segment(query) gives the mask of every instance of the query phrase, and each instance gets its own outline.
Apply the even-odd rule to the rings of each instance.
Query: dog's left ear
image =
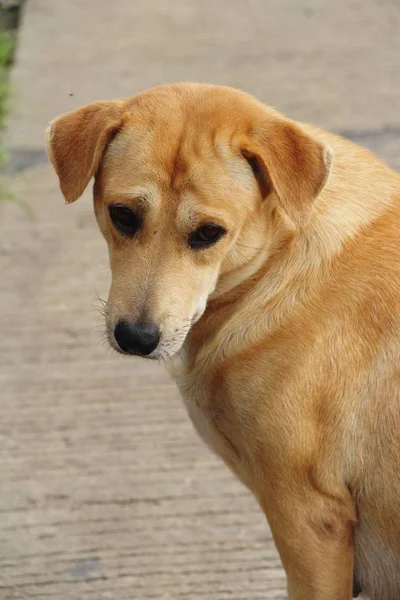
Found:
[[[243,141],[241,150],[243,155],[248,161],[257,179],[262,196],[265,197],[273,188],[285,212],[298,226],[307,222],[313,202],[322,190],[326,183],[329,175],[332,161],[332,150],[307,133],[294,123],[278,118],[274,118],[254,129],[253,133]]]
[[[51,161],[59,178],[61,190],[67,203],[73,202],[81,196],[91,178],[95,174],[106,147],[121,126],[123,101],[99,101],[60,116],[51,122],[46,131],[46,148]]]

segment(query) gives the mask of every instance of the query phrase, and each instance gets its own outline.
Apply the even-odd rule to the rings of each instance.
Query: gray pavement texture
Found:
[[[43,152],[43,131],[50,118],[93,100],[129,95],[161,82],[191,80],[228,84],[245,89],[294,118],[340,132],[370,147],[395,167],[400,167],[400,4],[386,0],[201,0],[27,0],[13,76],[15,103],[7,134],[12,157],[4,183],[33,208],[34,221],[13,204],[3,207],[0,216],[0,600],[84,600],[248,600],[285,598],[285,578],[268,529],[253,498],[197,439],[175,389],[161,367],[113,356],[102,343],[101,318],[91,306],[97,294],[106,297],[109,278],[106,248],[95,224],[88,190],[77,204],[64,208],[56,179]]]

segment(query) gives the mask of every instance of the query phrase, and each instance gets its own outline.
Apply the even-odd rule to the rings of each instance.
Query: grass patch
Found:
[[[9,72],[10,66],[13,60],[16,42],[16,27],[18,23],[19,12],[2,9],[0,0],[0,176],[4,171],[4,167],[8,160],[8,155],[4,139],[4,132],[12,101],[13,96],[9,76]],[[0,207],[7,202],[12,202],[19,205],[29,217],[33,218],[34,214],[30,205],[24,200],[15,195],[4,182],[0,180]],[[18,8],[16,2],[14,8]],[[19,7],[23,3],[19,2]],[[6,29],[10,26],[10,30]]]
[[[13,58],[16,41],[16,29],[7,31],[4,27],[0,29],[0,176],[8,159],[7,149],[5,145],[4,136],[5,125],[8,117],[12,99],[12,92],[9,77],[9,69]],[[0,206],[7,202],[12,202],[20,206],[29,217],[33,218],[34,214],[30,205],[24,200],[12,193],[4,183],[0,181]],[[4,19],[5,13],[0,13],[0,17]],[[0,18],[0,27],[3,24]],[[13,21],[12,25],[17,25]],[[15,15],[11,15],[15,19]]]
[[[7,159],[7,154],[4,142],[4,129],[9,110],[11,95],[10,84],[8,76],[8,67],[10,63],[14,48],[14,39],[12,35],[6,31],[0,31],[0,171],[2,170]],[[0,203],[16,200],[11,193],[4,189],[4,185],[0,183]]]

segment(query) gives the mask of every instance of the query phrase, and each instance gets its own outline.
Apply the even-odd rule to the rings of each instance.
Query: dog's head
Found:
[[[62,192],[67,203],[75,201],[83,192],[91,177],[95,175],[94,204],[98,224],[109,246],[112,280],[107,313],[107,326],[111,344],[120,351],[154,358],[169,357],[179,350],[191,325],[201,318],[211,294],[222,293],[256,271],[265,258],[277,213],[295,228],[306,222],[314,200],[326,182],[330,166],[330,151],[295,124],[242,92],[223,87],[193,84],[161,86],[127,100],[96,102],[55,119],[47,130],[48,153],[58,175]]]

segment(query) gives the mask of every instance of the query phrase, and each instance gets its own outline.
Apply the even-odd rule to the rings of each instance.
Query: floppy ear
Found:
[[[304,224],[307,220],[313,202],[327,182],[332,162],[332,151],[292,122],[279,119],[274,119],[261,128],[256,129],[253,133],[242,145],[242,154],[249,162],[258,181],[262,196],[266,197],[273,187],[283,208],[289,217],[298,225]]]
[[[117,132],[121,124],[122,116],[122,101],[100,101],[60,116],[52,121],[46,131],[46,148],[51,161],[59,178],[61,190],[67,203],[73,202],[81,196],[89,181],[96,171],[106,146]]]

